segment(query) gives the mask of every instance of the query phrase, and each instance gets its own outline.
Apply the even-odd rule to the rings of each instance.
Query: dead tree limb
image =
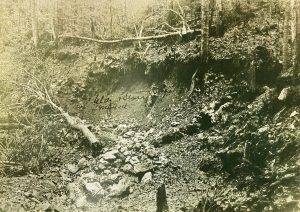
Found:
[[[62,116],[64,116],[69,125],[73,128],[82,132],[83,134],[87,139],[91,145],[98,143],[100,143],[97,137],[90,131],[86,125],[84,125],[82,120],[76,117],[71,116],[60,107],[55,104],[50,97],[46,89],[45,88],[45,93],[47,98],[45,98],[48,103],[54,108],[60,112]],[[38,95],[41,97],[42,97],[42,95]]]
[[[140,37],[140,33],[139,35],[136,25],[134,24],[135,31],[136,33],[136,37],[139,38]],[[142,42],[138,41],[139,47],[140,49],[142,47],[141,43]]]
[[[53,102],[46,88],[42,88],[36,85],[35,86],[34,88],[30,86],[22,84],[23,85],[17,84],[18,85],[22,87],[33,95],[38,99],[47,103],[53,107],[56,110],[65,118],[67,122],[71,127],[72,128],[77,130],[81,132],[88,141],[91,146],[101,146],[101,143],[95,135],[96,134],[92,133],[80,118],[71,116],[66,112],[59,106]],[[109,136],[103,135],[100,137],[104,140],[115,140],[113,135]]]
[[[84,40],[88,41],[95,42],[102,44],[113,44],[125,42],[139,41],[152,40],[166,38],[174,36],[181,36],[182,34],[183,33],[176,31],[178,32],[174,32],[160,35],[153,36],[135,37],[125,38],[114,40],[100,40],[92,38],[79,36],[69,35],[62,35],[58,37],[61,39],[68,39],[66,38],[75,39]],[[200,31],[198,30],[189,30],[185,33],[192,33]]]
[[[199,68],[197,68],[193,75],[191,79],[191,83],[189,93],[188,91],[188,96],[189,98],[194,91],[196,83],[196,77],[199,71]]]
[[[143,54],[143,57],[145,57],[148,51],[151,46],[151,44],[149,44],[145,50]]]

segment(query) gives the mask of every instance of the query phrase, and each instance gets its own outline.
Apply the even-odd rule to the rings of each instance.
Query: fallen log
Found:
[[[102,44],[113,44],[117,43],[126,42],[141,41],[158,39],[167,38],[173,36],[180,36],[192,33],[198,32],[198,33],[202,31],[198,30],[189,30],[185,32],[187,33],[182,34],[180,31],[176,32],[169,33],[165,34],[152,36],[136,37],[132,37],[119,39],[113,40],[102,40],[86,37],[71,35],[63,35],[59,36],[59,39],[69,39],[67,38],[74,39],[84,40],[88,41],[95,42]]]
[[[34,89],[27,86],[21,85],[22,86],[27,90],[30,92],[35,94],[35,97],[42,101],[45,101],[61,114],[66,120],[67,122],[71,127],[72,128],[77,130],[81,132],[88,141],[90,146],[97,147],[97,148],[102,146],[104,144],[103,143],[99,141],[95,134],[90,131],[87,125],[84,124],[83,120],[77,117],[74,117],[70,115],[66,112],[59,106],[53,102],[46,89],[45,88],[43,93],[41,88],[37,89]],[[116,139],[114,135],[112,134],[104,133],[104,134],[100,136],[102,141],[115,141]]]
[[[90,145],[101,144],[97,137],[91,132],[85,124],[83,124],[83,121],[77,117],[74,117],[70,115],[66,112],[60,107],[53,102],[48,93],[46,89],[45,90],[45,94],[47,98],[43,98],[55,109],[58,110],[61,114],[66,120],[69,125],[73,128],[81,132],[86,137],[89,142]],[[42,98],[44,97],[40,93],[39,97]]]
[[[103,146],[103,143],[99,141],[95,134],[90,131],[87,125],[84,124],[84,121],[77,117],[74,117],[70,115],[59,106],[53,102],[47,90],[43,84],[42,82],[41,82],[33,76],[29,74],[26,72],[27,74],[35,80],[35,83],[31,83],[31,85],[30,86],[26,84],[20,84],[13,81],[12,82],[12,83],[22,87],[25,90],[32,94],[33,96],[41,101],[45,102],[50,105],[56,110],[65,118],[67,122],[71,127],[72,128],[77,130],[81,132],[85,137],[88,141],[90,146],[95,148],[98,149],[98,148]],[[107,132],[103,132],[99,137],[101,138],[101,141],[115,141],[117,140],[116,136],[112,134]]]

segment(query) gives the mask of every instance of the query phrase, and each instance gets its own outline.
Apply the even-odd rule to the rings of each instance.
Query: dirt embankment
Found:
[[[80,117],[96,136],[108,131],[114,138],[106,142],[106,146],[96,153],[82,144],[84,140],[83,136],[67,128],[62,130],[61,143],[49,146],[57,152],[49,161],[49,166],[44,167],[43,172],[33,176],[31,181],[26,178],[30,175],[20,178],[13,178],[12,184],[6,183],[11,179],[5,178],[1,179],[6,186],[0,191],[9,198],[3,197],[4,206],[0,205],[5,210],[12,211],[16,208],[33,211],[55,209],[59,211],[156,211],[156,191],[163,183],[166,187],[168,204],[171,211],[202,211],[208,208],[212,211],[252,211],[297,209],[299,197],[299,154],[295,151],[299,149],[299,106],[292,103],[278,100],[279,90],[261,85],[257,92],[251,92],[247,83],[247,72],[250,66],[250,61],[242,59],[220,59],[201,62],[196,46],[193,51],[184,50],[183,46],[178,45],[173,48],[165,47],[151,51],[146,56],[125,50],[119,54],[109,53],[96,58],[87,51],[76,55],[72,46],[72,57],[67,57],[69,52],[60,53],[60,59],[55,55],[60,67],[68,67],[72,63],[72,76],[57,82],[59,88],[60,106],[73,115]],[[12,200],[14,196],[18,196],[17,200]],[[194,80],[195,87],[190,86]],[[76,71],[80,72],[76,78]]]

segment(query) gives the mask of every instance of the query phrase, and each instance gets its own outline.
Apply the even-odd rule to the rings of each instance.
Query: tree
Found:
[[[201,0],[201,27],[202,31],[201,42],[201,54],[202,58],[207,56],[208,52],[209,44],[208,39],[209,41],[209,1],[205,0]]]
[[[294,50],[295,54],[294,67],[294,77],[296,78],[300,72],[300,10],[300,0],[293,0],[295,1],[294,8],[293,7],[294,11],[293,10],[295,17],[295,33]]]
[[[290,56],[289,47],[290,29],[289,25],[290,19],[290,8],[289,4],[286,4],[285,7],[284,17],[283,32],[283,67],[283,72],[285,72],[288,70],[289,66],[289,60]]]
[[[216,0],[216,4],[215,2],[216,6],[216,35],[219,36],[223,33],[220,32],[222,31],[221,28],[222,22],[223,6],[223,1],[221,0]]]
[[[37,8],[37,1],[35,0],[31,0],[31,16],[32,32],[34,45],[37,49],[39,39],[38,26]]]
[[[52,0],[51,17],[51,29],[53,40],[56,40],[57,36],[57,14],[58,16],[57,11],[57,0]]]

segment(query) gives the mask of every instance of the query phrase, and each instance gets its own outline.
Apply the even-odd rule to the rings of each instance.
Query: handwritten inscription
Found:
[[[146,102],[147,96],[141,95],[137,95],[126,93],[124,95],[120,95],[114,98],[111,97],[107,95],[102,95],[98,94],[94,97],[89,99],[91,100],[96,107],[100,110],[105,110],[107,111],[107,115],[111,115],[112,114],[112,110],[118,110],[116,109],[123,110],[129,109],[128,108],[129,104],[131,104],[137,102]]]

